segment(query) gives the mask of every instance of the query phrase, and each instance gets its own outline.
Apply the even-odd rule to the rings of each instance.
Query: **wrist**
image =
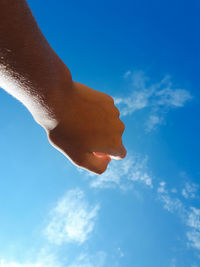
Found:
[[[39,105],[35,106],[31,104],[28,108],[32,114],[35,120],[47,131],[54,129],[59,123],[63,115],[63,111],[67,104],[67,100],[69,100],[71,91],[73,90],[73,84],[71,74],[69,70],[66,65],[62,61],[58,65],[54,66],[54,70],[47,75],[49,76],[41,78],[39,86],[41,88],[37,92],[38,95],[36,103]],[[38,84],[39,79],[37,79]]]

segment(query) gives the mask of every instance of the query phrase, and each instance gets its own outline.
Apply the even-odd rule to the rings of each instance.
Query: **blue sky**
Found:
[[[200,202],[199,195],[200,159],[199,155],[200,147],[199,137],[200,131],[199,117],[200,113],[199,103],[200,37],[200,22],[199,13],[200,5],[198,1],[129,1],[63,1],[39,1],[27,0],[46,38],[71,71],[73,79],[112,96],[121,112],[121,118],[126,125],[123,140],[128,152],[126,159],[119,161],[112,161],[106,173],[100,176],[90,174],[75,167],[60,153],[50,146],[43,129],[33,121],[32,117],[22,104],[1,90],[0,121],[1,125],[0,140],[1,155],[0,204],[0,267],[132,267],[200,267]]]

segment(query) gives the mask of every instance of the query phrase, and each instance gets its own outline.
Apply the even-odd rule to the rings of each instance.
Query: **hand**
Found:
[[[72,90],[68,90],[66,93],[66,98],[64,97],[61,109],[59,122],[56,128],[48,131],[48,137],[51,144],[63,153],[76,165],[83,168],[98,174],[104,173],[112,157],[116,159],[120,159],[126,157],[126,150],[123,145],[121,137],[125,128],[124,124],[119,118],[119,111],[115,106],[112,98],[106,94],[92,89],[84,85],[77,82],[72,82]]]
[[[75,164],[81,167],[99,174],[104,172],[112,156],[119,158],[125,157],[126,151],[122,144],[121,137],[124,130],[124,125],[119,119],[119,113],[113,102],[112,98],[105,94],[93,90],[88,87],[76,82],[72,82],[71,74],[69,70],[51,47],[41,32],[28,6],[27,1],[23,0],[18,1],[0,0],[0,15],[1,19],[0,30],[0,81],[1,87],[24,104],[32,114],[34,119],[46,130],[50,141],[55,147],[63,153]]]

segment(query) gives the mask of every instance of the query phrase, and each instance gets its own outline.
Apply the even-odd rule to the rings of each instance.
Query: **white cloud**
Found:
[[[186,102],[192,99],[190,92],[184,89],[177,88],[172,82],[170,76],[166,76],[160,81],[156,83],[146,76],[143,71],[138,71],[132,72],[132,74],[129,70],[126,74],[126,77],[131,77],[132,94],[127,97],[121,98],[115,97],[115,104],[118,105],[121,112],[121,116],[131,115],[132,113],[142,109],[149,108],[150,116],[146,123],[146,127],[147,131],[154,130],[158,125],[162,124],[164,119],[164,115],[172,108],[179,108],[184,106]]]
[[[114,188],[118,186],[119,188],[124,189],[132,188],[135,182],[139,182],[149,187],[153,187],[152,181],[152,177],[147,173],[147,158],[146,156],[143,160],[140,156],[135,155],[134,157],[132,156],[128,156],[122,161],[112,161],[106,172],[99,176],[89,174],[94,177],[91,183],[91,187],[106,188]]]
[[[61,266],[55,259],[53,255],[50,255],[46,256],[42,257],[44,258],[40,258],[35,261],[20,262],[16,261],[11,261],[4,259],[0,259],[0,267],[56,267],[61,267]]]
[[[183,89],[172,89],[167,87],[163,89],[162,90],[155,93],[156,96],[160,98],[158,100],[156,103],[157,105],[164,106],[181,107],[183,107],[186,101],[187,102],[190,98],[191,100],[191,96],[189,92]]]
[[[163,204],[163,208],[170,212],[170,213],[174,213],[177,215],[185,222],[185,221],[187,217],[187,210],[185,206],[181,200],[177,197],[174,196],[174,192],[172,197],[171,193],[170,195],[171,190],[167,190],[165,181],[161,181],[163,182],[160,182],[158,188],[157,187],[158,197]]]
[[[182,190],[182,192],[181,192],[184,197],[184,198],[188,199],[191,198],[195,198],[196,196],[196,194],[194,193],[196,193],[198,189],[198,185],[196,184],[187,182],[185,185],[185,186]]]
[[[142,70],[137,70],[139,71],[133,71],[132,73],[131,82],[133,89],[136,89],[143,90],[147,89],[147,84],[149,81],[149,76],[148,78]]]
[[[200,209],[198,209],[194,207],[190,207],[190,212],[189,210],[188,217],[187,222],[186,222],[190,229],[187,233],[187,236],[189,241],[189,245],[199,250],[200,250]]]
[[[172,213],[176,213],[175,212],[182,216],[185,212],[185,209],[182,202],[177,198],[173,198],[169,196],[171,195],[166,194],[162,194],[161,193],[160,198],[164,205],[163,206],[165,209]]]
[[[150,115],[149,118],[146,123],[146,128],[147,132],[149,132],[155,129],[156,127],[157,126],[162,124],[163,122],[163,117],[161,117],[157,115],[153,114],[155,115]]]
[[[187,237],[189,241],[189,245],[195,248],[196,249],[200,250],[200,232],[198,231],[192,230],[194,231],[188,231],[187,233]]]
[[[0,262],[0,267],[44,267],[40,264],[42,263],[21,263],[15,262],[13,261],[9,262],[2,260]]]
[[[121,249],[120,246],[117,250],[120,258],[123,258],[124,257],[124,253]]]
[[[149,104],[149,99],[151,95],[151,92],[146,91],[148,90],[144,90],[142,91],[137,92],[133,92],[131,96],[126,98],[114,98],[115,102],[115,104],[120,106],[121,116],[131,115],[134,112],[138,110],[140,110],[148,106]]]
[[[166,182],[163,181],[159,183],[159,186],[157,190],[158,193],[168,193],[166,189],[165,190]]]
[[[176,259],[174,258],[171,260],[170,267],[176,267]]]
[[[86,200],[85,197],[84,192],[79,189],[74,189],[76,190],[71,190],[67,192],[65,196],[58,202],[55,208],[51,211],[50,215],[51,219],[45,231],[45,234],[50,242],[60,245],[67,242],[76,242],[80,244],[85,242],[88,238],[90,233],[93,231],[94,227],[95,220],[99,209],[99,205],[95,205],[91,206]]]
[[[176,188],[172,188],[171,191],[172,193],[176,194],[177,193],[177,189]]]
[[[125,73],[123,76],[125,78],[126,78],[131,75],[131,71],[129,70],[126,72]]]
[[[200,231],[200,209],[198,209],[194,207],[190,207],[190,210],[187,223],[188,225],[189,226],[195,229],[196,230]]]
[[[66,258],[65,257],[61,259],[60,260],[60,256],[56,256],[55,247],[53,250],[51,249],[53,253],[51,253],[47,250],[44,247],[44,251],[43,249],[36,255],[35,260],[29,260],[25,262],[22,262],[15,260],[0,259],[0,267],[56,267],[88,267],[104,267],[105,265],[106,260],[107,256],[105,252],[103,251],[98,251],[94,254],[82,253],[76,258],[72,261],[70,261]]]
[[[70,265],[67,267],[103,267],[105,263],[106,257],[106,253],[102,251],[98,251],[95,255],[82,254]]]
[[[185,206],[182,201],[178,198],[172,197],[169,192],[171,191],[170,189],[170,191],[166,189],[166,184],[165,182],[161,182],[157,190],[159,199],[163,202],[163,207],[170,212],[175,214],[179,216],[180,217],[187,228],[186,234],[188,241],[188,245],[196,249],[200,250],[200,209],[198,209],[194,207],[186,207],[186,203]]]
[[[143,183],[147,186],[151,188],[153,187],[152,182],[152,178],[146,171],[146,166],[148,158],[146,156],[143,160],[136,158],[134,159],[132,167],[129,173],[128,179],[132,181],[138,181]]]

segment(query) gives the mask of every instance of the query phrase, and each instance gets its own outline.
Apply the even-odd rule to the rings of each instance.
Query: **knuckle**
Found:
[[[114,137],[113,135],[111,142],[112,146],[114,149],[118,149],[119,146],[120,148],[122,141],[121,140],[121,136],[115,135]]]
[[[122,133],[124,132],[125,128],[125,124],[121,121],[120,122],[120,129]]]
[[[127,153],[127,152],[123,145],[122,146],[118,148],[118,154],[117,155],[119,159],[122,159],[126,157]]]
[[[95,169],[97,170],[93,170],[96,174],[100,175],[104,173],[106,169]]]
[[[116,132],[117,135],[117,133],[120,134],[120,139],[125,129],[125,125],[119,118],[116,122],[115,120],[115,124],[114,128]]]
[[[115,115],[119,118],[120,114],[120,112],[116,106],[114,106],[114,109],[113,107]]]
[[[127,154],[127,152],[122,142],[122,140],[121,136],[113,136],[112,139],[111,144],[110,148],[111,146],[112,155],[113,155],[119,158],[125,158]]]
[[[123,152],[122,150],[121,158],[125,158],[127,154],[127,150],[123,147]]]
[[[105,95],[108,101],[112,103],[113,105],[114,103],[114,101],[112,97],[106,94]]]

